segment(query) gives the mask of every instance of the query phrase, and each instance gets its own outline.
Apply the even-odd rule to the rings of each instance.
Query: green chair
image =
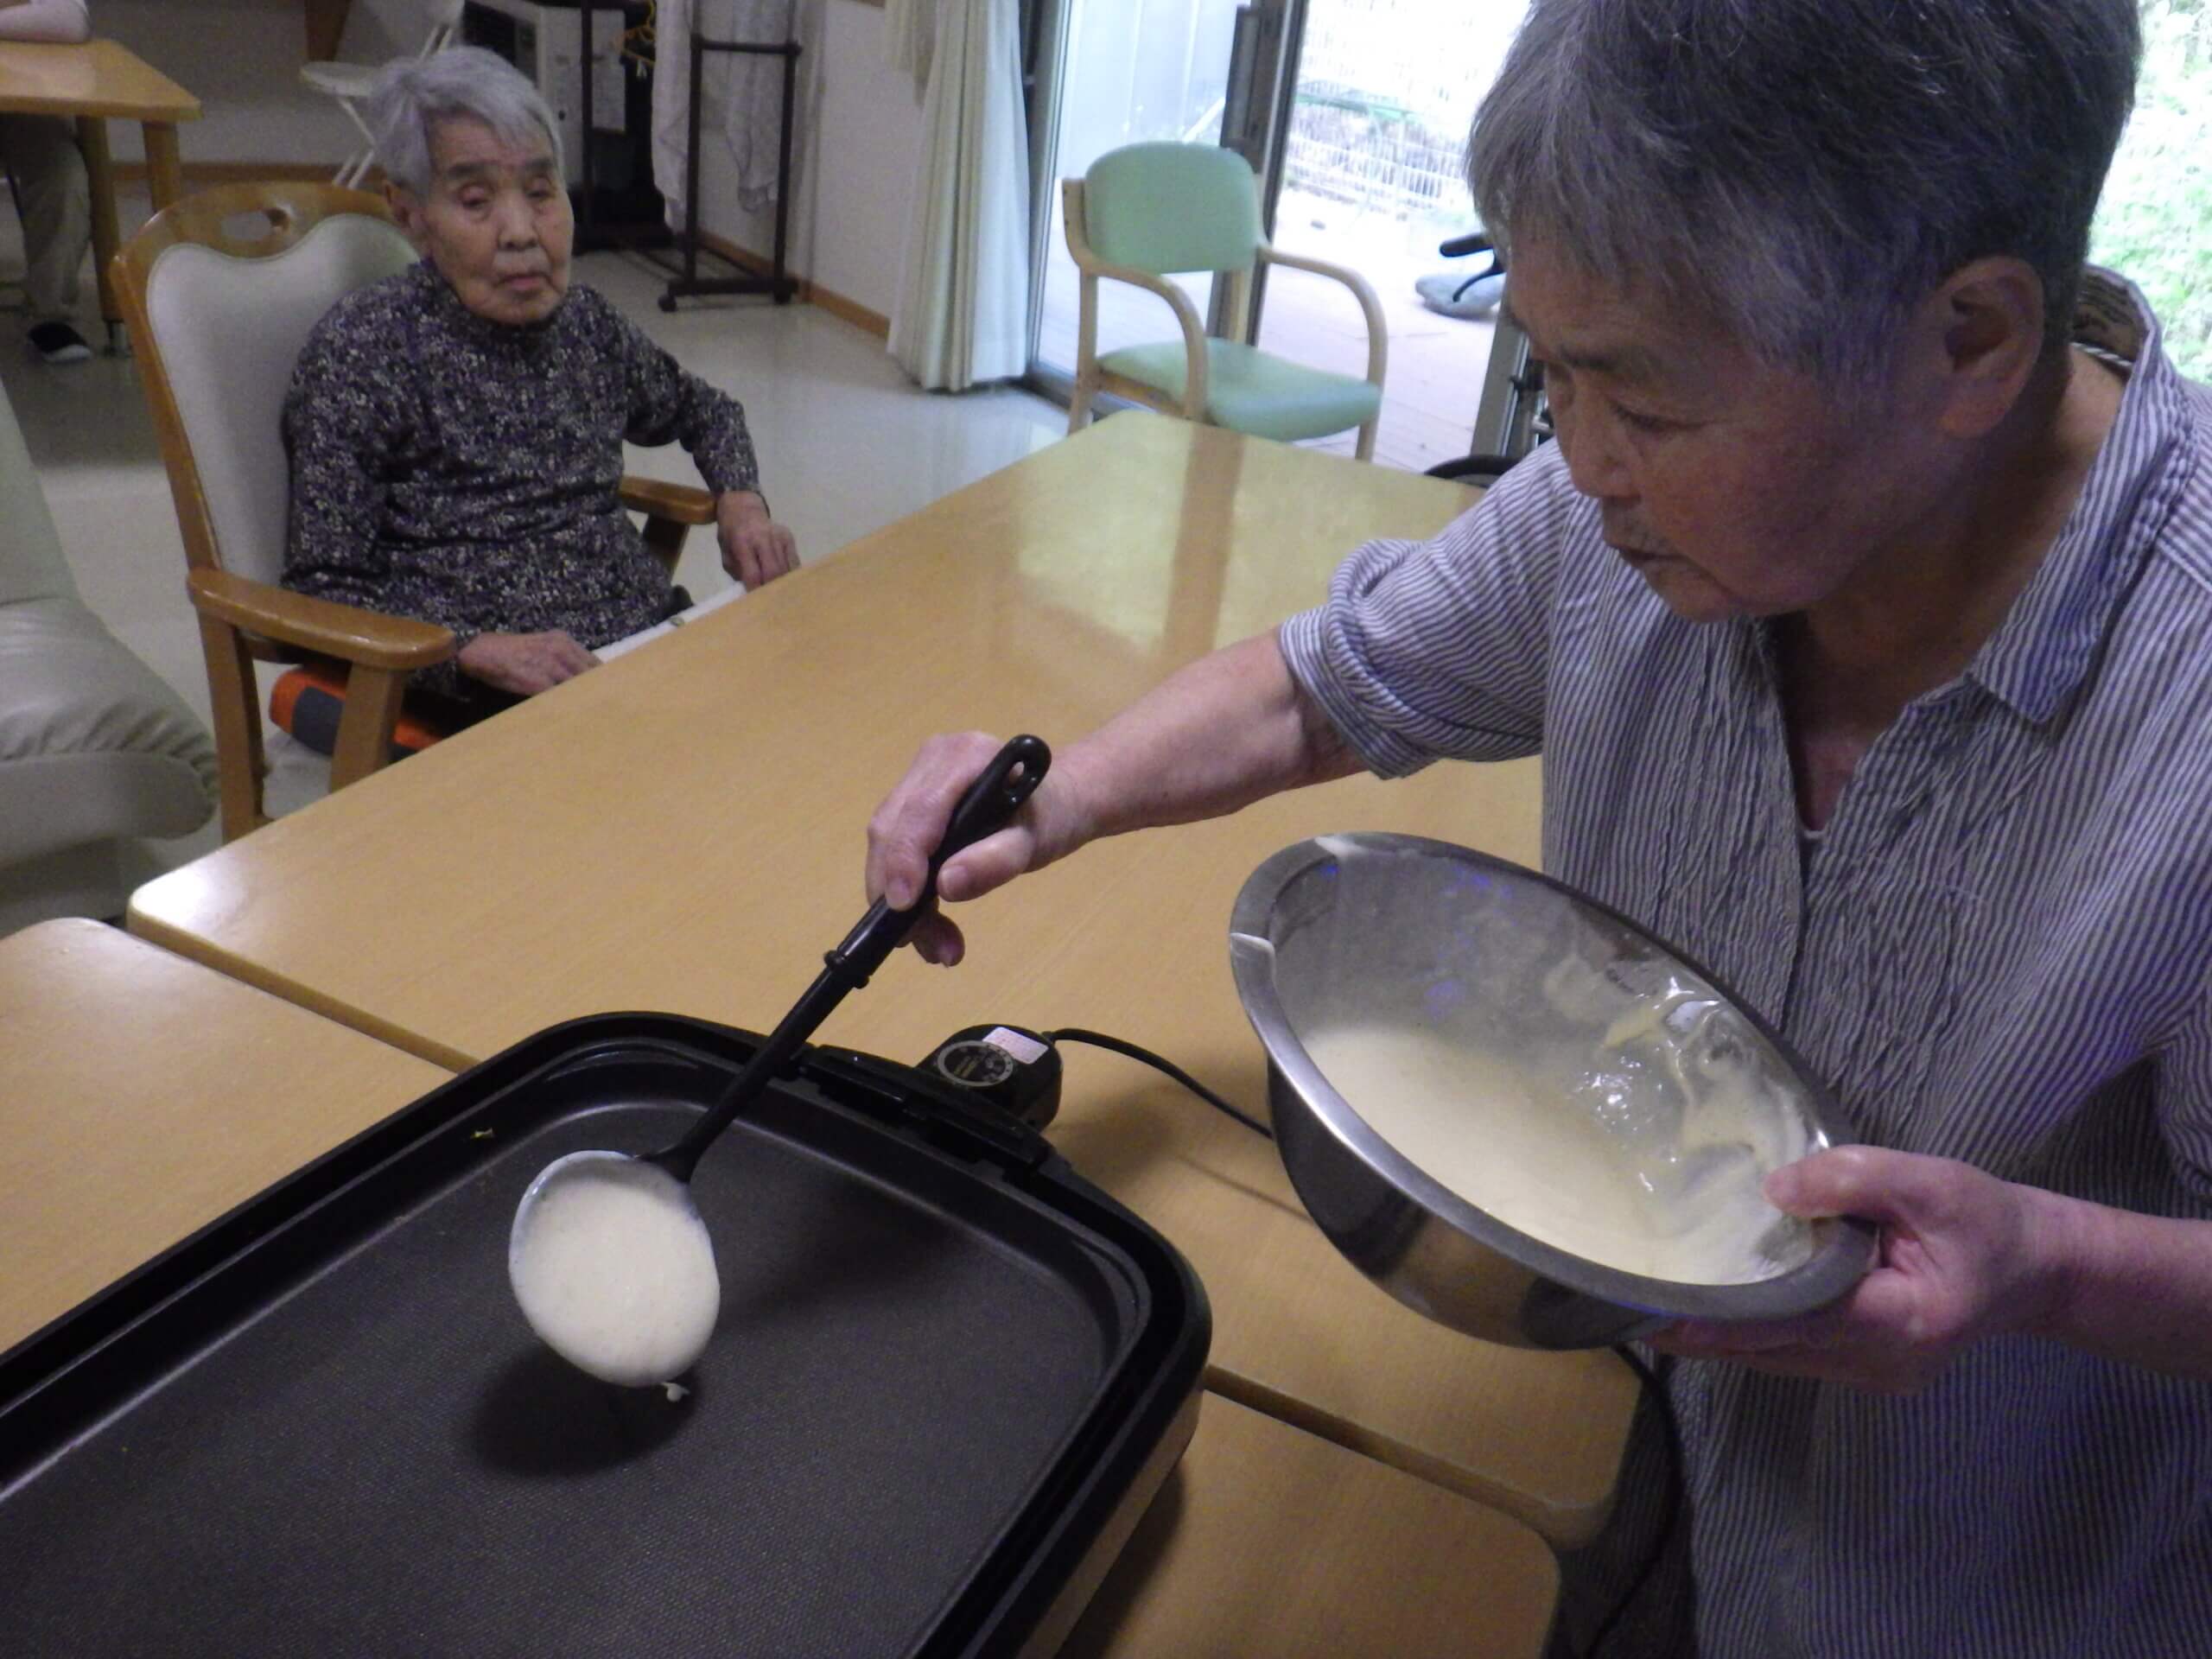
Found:
[[[1087,426],[1101,391],[1185,418],[1287,442],[1358,428],[1357,458],[1371,459],[1381,406],[1388,334],[1377,299],[1365,281],[1349,269],[1273,249],[1262,229],[1256,182],[1249,165],[1236,151],[1205,145],[1154,142],[1118,149],[1099,158],[1084,178],[1062,181],[1066,238],[1081,280],[1077,360],[1069,431]],[[1303,366],[1243,344],[1249,318],[1253,271],[1262,262],[1314,272],[1350,288],[1364,315],[1370,346],[1365,379]],[[1102,278],[1129,283],[1166,299],[1181,327],[1181,340],[1128,347],[1101,354],[1096,351],[1098,283]],[[1198,270],[1227,275],[1226,339],[1209,337],[1191,297],[1166,276]]]

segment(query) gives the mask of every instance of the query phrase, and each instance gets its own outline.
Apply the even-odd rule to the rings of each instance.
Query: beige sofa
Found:
[[[12,409],[0,391],[0,933],[54,915],[117,916],[127,899],[124,853],[131,838],[162,839],[188,834],[209,820],[216,800],[216,756],[207,729],[172,689],[113,637],[79,597]]]

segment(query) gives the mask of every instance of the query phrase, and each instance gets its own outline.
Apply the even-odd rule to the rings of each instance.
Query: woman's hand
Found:
[[[730,491],[717,497],[715,505],[717,528],[724,570],[750,591],[798,568],[798,559],[792,532],[770,517],[763,497],[751,491]]]
[[[1273,631],[1226,647],[1182,668],[1094,733],[1058,751],[1052,770],[1008,828],[964,849],[939,872],[939,893],[949,902],[975,898],[1103,836],[1220,816],[1284,789],[1349,775],[1359,768],[1357,758],[1295,685]],[[931,739],[869,821],[867,891],[902,909],[911,906],[926,879],[927,863],[962,793],[1000,751],[998,739],[973,732]],[[944,966],[958,962],[964,948],[959,930],[940,913],[919,921],[909,938],[925,959]]]
[[[931,737],[921,748],[905,778],[878,806],[869,823],[865,880],[868,899],[885,897],[895,910],[912,907],[926,880],[928,863],[961,797],[998,753],[1003,741],[984,733]],[[1085,839],[1063,755],[1007,828],[973,844],[948,862],[939,873],[938,895],[950,902],[977,897],[1067,854]],[[962,931],[939,911],[917,923],[908,940],[925,961],[950,967],[965,953]]]
[[[597,658],[580,645],[568,632],[557,631],[524,634],[487,632],[477,634],[457,655],[456,663],[464,673],[498,690],[519,696],[533,696],[599,665]]]
[[[1659,1351],[1688,1357],[1731,1359],[1774,1374],[1814,1377],[1894,1395],[1916,1392],[1933,1381],[1962,1347],[1995,1335],[2046,1328],[2063,1297],[2072,1203],[2037,1189],[2007,1183],[1962,1162],[1866,1147],[1827,1151],[1773,1173],[1764,1185],[1769,1200],[1788,1213],[1808,1218],[1850,1215],[1880,1225],[1878,1262],[1848,1296],[1833,1306],[1802,1319],[1764,1324],[1684,1321],[1651,1339]]]

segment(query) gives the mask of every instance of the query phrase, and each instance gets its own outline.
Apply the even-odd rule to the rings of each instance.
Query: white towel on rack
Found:
[[[926,88],[936,38],[938,0],[886,0],[885,23],[887,58],[893,67],[908,73],[915,82],[918,96]]]
[[[703,38],[774,44],[797,39],[796,0],[658,0],[654,22],[656,68],[653,95],[652,144],[655,184],[666,200],[668,223],[680,231],[685,223],[686,150],[691,35],[695,16]],[[726,159],[741,208],[762,213],[773,205],[778,181],[784,60],[777,57],[716,52],[707,54],[702,79],[701,166],[702,181],[723,169],[716,154]]]

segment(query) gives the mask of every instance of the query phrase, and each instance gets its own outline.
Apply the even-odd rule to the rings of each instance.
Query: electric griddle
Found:
[[[1172,1246],[1070,1169],[1036,1131],[911,1068],[842,1050],[809,1049],[702,1162],[694,1185],[724,1281],[718,1333],[680,1397],[595,1382],[541,1347],[516,1310],[505,1274],[508,1227],[524,1186],[555,1156],[589,1146],[644,1153],[667,1143],[732,1077],[761,1039],[674,1016],[626,1014],[556,1026],[467,1072],[218,1221],[0,1357],[0,1624],[10,1655],[580,1655],[940,1656],[1046,1651],[1054,1645],[1192,1433],[1211,1323],[1202,1287]]]

